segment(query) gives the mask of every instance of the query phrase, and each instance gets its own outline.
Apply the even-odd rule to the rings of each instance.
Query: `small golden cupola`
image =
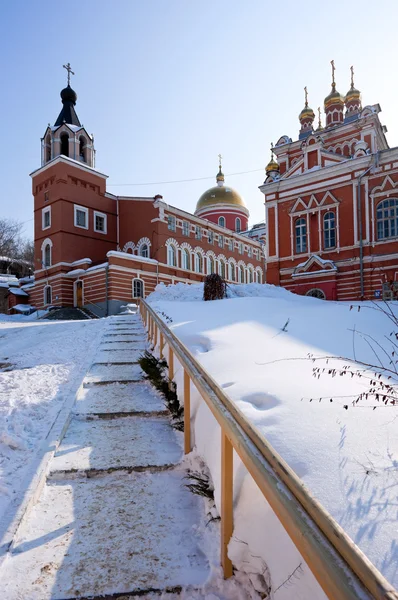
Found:
[[[361,95],[360,91],[355,88],[354,83],[354,70],[353,66],[350,67],[351,73],[351,86],[345,98],[345,105],[346,109],[345,118],[345,122],[348,122],[357,118],[362,107],[361,104]]]
[[[275,179],[279,176],[280,169],[278,163],[275,161],[274,156],[273,144],[271,142],[271,159],[269,163],[267,165],[265,169],[266,173],[266,180],[267,182],[268,178]]]
[[[244,200],[240,194],[228,185],[225,185],[225,178],[222,170],[221,155],[219,155],[219,170],[216,176],[217,185],[205,191],[200,197],[197,203],[194,215],[235,231],[245,231],[248,227],[249,212],[247,208]]]
[[[302,139],[308,136],[313,130],[313,124],[315,117],[314,111],[309,107],[308,102],[308,94],[307,87],[304,88],[305,94],[305,105],[299,116],[299,120],[301,125],[301,128],[299,134],[299,139]]]
[[[331,61],[332,71],[332,89],[329,95],[325,98],[324,103],[324,108],[326,116],[326,126],[327,128],[334,125],[342,124],[344,120],[343,112],[344,110],[344,97],[336,90],[335,75],[335,71],[334,60]]]

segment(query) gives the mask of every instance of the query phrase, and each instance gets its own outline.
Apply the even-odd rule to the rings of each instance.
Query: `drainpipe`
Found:
[[[105,289],[106,293],[105,302],[105,316],[108,317],[109,315],[109,264],[108,262],[105,268]]]
[[[363,252],[363,238],[362,215],[361,185],[363,177],[369,173],[373,166],[377,166],[378,162],[379,152],[377,151],[374,155],[374,165],[370,164],[370,166],[358,177],[357,190],[358,213],[359,227],[359,249],[360,271],[360,300],[363,301],[364,299],[364,275]]]
[[[117,215],[116,213],[117,219],[117,250],[119,250],[120,235],[119,228],[119,197],[116,198],[116,203]]]

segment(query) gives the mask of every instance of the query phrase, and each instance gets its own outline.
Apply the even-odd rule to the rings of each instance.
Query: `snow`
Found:
[[[74,412],[62,441],[48,467],[48,476],[37,496],[34,507],[26,515],[14,537],[11,548],[0,567],[0,577],[3,596],[9,600],[47,600],[61,598],[117,596],[135,590],[139,596],[151,600],[161,597],[165,600],[260,600],[253,583],[259,588],[259,578],[253,579],[242,572],[224,582],[219,562],[220,522],[209,519],[218,515],[212,501],[202,499],[186,490],[186,470],[202,471],[204,465],[193,452],[182,460],[182,435],[171,428],[169,417],[157,392],[143,379],[137,383],[108,383],[107,372],[102,372],[96,385],[90,384],[90,370],[78,392]],[[144,334],[138,315],[132,317],[104,319],[97,331],[103,333],[93,357],[96,366],[109,332],[128,327]],[[64,345],[74,349],[77,335],[70,339],[63,338]],[[75,329],[86,328],[85,322],[73,322]],[[124,343],[119,340],[116,352],[125,352]],[[148,347],[145,337],[141,335],[141,351]]]
[[[25,291],[20,288],[10,288],[10,293],[11,293],[18,296],[28,297],[28,295]]]
[[[377,342],[385,345],[394,325],[372,304],[363,304],[360,312],[350,310],[349,304],[322,301],[314,298],[297,296],[274,286],[257,284],[229,286],[229,300],[202,302],[203,284],[192,285],[178,284],[169,287],[159,285],[148,301],[249,419],[265,436],[323,505],[392,584],[398,587],[398,529],[397,525],[398,437],[397,407],[372,409],[362,406],[353,409],[349,402],[365,389],[363,380],[325,375],[316,380],[313,375],[314,364],[307,355],[353,357],[354,338],[356,358],[366,361],[375,361],[374,353],[364,339],[353,334],[352,329],[371,335]],[[293,582],[296,599],[324,599],[324,595],[304,562],[244,467],[234,455],[235,531],[228,550],[235,564],[245,571],[249,567],[259,574],[265,565],[269,570],[274,591],[298,568]],[[197,451],[209,467],[213,479],[217,506],[220,500],[220,444],[219,427],[193,385],[191,390],[193,436]],[[278,591],[278,600],[291,600],[292,586],[282,586]],[[177,361],[175,380],[179,389],[183,389],[182,370]],[[329,360],[328,366],[341,367],[343,363],[336,358]],[[327,361],[321,361],[315,366],[325,366]]]
[[[103,326],[102,320],[91,320],[79,322],[49,322],[38,320],[35,313],[29,316],[21,315],[0,315],[0,322],[0,516],[16,495],[29,471],[29,465],[49,431],[52,424],[67,397],[75,393],[89,364],[90,359],[97,343],[97,337]]]
[[[153,259],[146,257],[135,255],[130,254],[130,253],[119,251],[110,251],[106,254],[108,258],[114,257],[115,258],[120,258],[127,259],[135,261],[146,262],[156,264],[158,263],[158,260]]]

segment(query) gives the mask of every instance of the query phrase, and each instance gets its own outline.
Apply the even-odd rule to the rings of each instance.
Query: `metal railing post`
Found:
[[[190,379],[189,375],[184,368],[184,453],[187,454],[191,452],[191,434],[190,411]]]
[[[232,576],[233,572],[232,563],[228,556],[228,545],[232,536],[233,530],[233,446],[221,427],[221,562],[225,578]]]

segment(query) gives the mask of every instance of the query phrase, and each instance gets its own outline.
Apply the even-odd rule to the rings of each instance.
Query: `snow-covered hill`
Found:
[[[100,320],[65,322],[34,321],[32,317],[1,315],[0,326],[0,517],[7,505],[14,497],[25,477],[29,478],[29,467],[32,459],[39,449],[53,423],[65,400],[74,395],[89,365],[92,354],[97,344],[104,322]],[[29,481],[24,481],[24,485],[28,485]]]
[[[385,576],[398,588],[398,406],[381,407],[374,410],[361,404],[354,408],[350,402],[367,387],[365,380],[354,377],[323,375],[318,379],[313,376],[313,366],[326,366],[326,361],[314,363],[307,356],[342,356],[374,363],[382,352],[377,344],[387,348],[390,334],[394,327],[390,320],[372,304],[362,305],[360,312],[346,303],[337,303],[297,296],[279,288],[258,285],[232,286],[229,300],[202,302],[203,285],[178,286],[160,286],[148,299],[156,311],[168,316],[168,324],[247,416],[261,431],[332,515]],[[286,546],[275,541],[280,532],[255,485],[245,475],[237,459],[235,467],[236,519],[235,537],[229,548],[236,564],[255,561],[246,554],[261,556],[270,569],[275,590],[298,565],[299,557],[286,551]],[[195,440],[198,450],[209,466],[219,495],[219,430],[204,403],[194,397],[193,407]],[[295,598],[313,597],[310,580],[302,573]],[[331,358],[328,367],[340,367],[346,363]],[[293,597],[280,590],[278,599]],[[181,373],[177,372],[176,379],[181,385]]]

